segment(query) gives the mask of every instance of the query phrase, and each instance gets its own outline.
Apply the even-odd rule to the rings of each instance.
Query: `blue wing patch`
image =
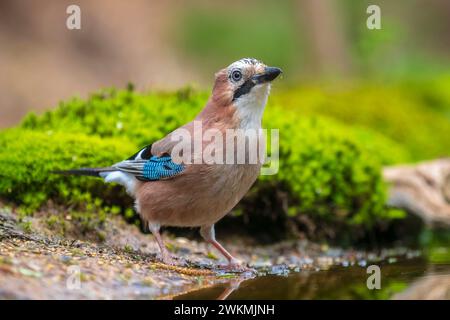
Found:
[[[181,173],[186,167],[182,164],[178,164],[172,161],[170,155],[166,154],[159,156],[153,156],[151,153],[151,145],[142,149],[131,157],[112,166],[114,168],[118,170],[132,175],[137,179],[143,181],[154,181],[171,178]]]
[[[170,156],[163,156],[159,157],[153,156],[148,160],[144,163],[142,175],[144,179],[152,181],[159,180],[172,177],[180,173],[184,170],[184,165],[175,163],[172,160]]]

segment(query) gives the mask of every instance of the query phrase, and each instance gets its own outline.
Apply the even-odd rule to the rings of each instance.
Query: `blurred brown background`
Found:
[[[450,44],[450,1],[443,0],[357,1],[310,0],[286,1],[228,1],[223,3],[207,1],[152,1],[136,0],[128,1],[108,0],[86,1],[45,0],[41,1],[23,0],[1,0],[0,5],[0,128],[16,124],[28,110],[41,110],[56,106],[58,102],[75,95],[84,96],[100,88],[112,86],[124,87],[128,82],[134,82],[138,89],[173,88],[192,83],[206,88],[211,84],[213,72],[242,57],[253,56],[286,69],[285,81],[355,77],[387,78],[425,76],[447,70]],[[366,9],[369,4],[379,4],[382,11],[382,30],[370,31],[366,28]],[[81,6],[82,30],[67,30],[66,25],[66,9],[71,3]]]

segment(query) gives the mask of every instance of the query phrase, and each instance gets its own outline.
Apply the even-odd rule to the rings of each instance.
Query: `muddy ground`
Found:
[[[178,257],[178,266],[168,266],[161,263],[158,258],[158,247],[151,235],[143,234],[136,226],[128,224],[119,216],[109,217],[104,229],[104,240],[100,241],[80,236],[76,237],[56,235],[42,222],[42,217],[26,218],[26,223],[20,222],[15,214],[5,209],[0,209],[0,298],[5,299],[170,299],[180,294],[220,283],[230,283],[230,287],[244,279],[266,274],[286,275],[290,273],[315,270],[324,270],[336,265],[355,265],[365,266],[368,262],[383,259],[391,255],[401,254],[398,248],[395,252],[387,250],[376,254],[330,248],[305,241],[288,241],[267,246],[254,245],[244,239],[224,239],[223,244],[240,259],[249,263],[256,273],[230,273],[220,267],[225,262],[203,242],[164,234],[169,250]]]

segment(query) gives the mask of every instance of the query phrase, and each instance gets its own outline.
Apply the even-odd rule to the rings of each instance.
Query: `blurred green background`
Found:
[[[134,0],[125,3],[117,0],[77,1],[82,13],[81,30],[68,30],[65,25],[67,7],[72,1],[47,0],[38,2],[30,0],[5,0],[0,2],[0,68],[4,76],[0,78],[0,127],[6,127],[18,122],[28,110],[44,110],[74,95],[84,97],[100,88],[115,86],[123,88],[128,82],[135,83],[138,89],[168,88],[175,89],[187,84],[197,84],[199,88],[210,89],[214,72],[243,57],[254,57],[284,69],[284,78],[277,88],[291,84],[358,83],[369,81],[380,87],[393,82],[405,81],[412,94],[419,88],[430,85],[432,90],[440,90],[448,98],[448,88],[450,36],[450,3],[445,0],[354,1],[350,0],[290,0],[282,1],[258,0],[217,2],[209,1],[156,1]],[[366,26],[368,4],[378,4],[381,9],[381,30],[369,30]],[[424,97],[428,107],[442,109],[447,100],[432,101]],[[433,83],[416,84],[423,79],[436,79]],[[358,112],[356,100],[354,111]]]
[[[212,68],[219,63],[224,65],[243,56],[255,56],[272,64],[281,66],[288,71],[286,75],[291,81],[306,78],[322,78],[326,76],[335,76],[350,75],[365,78],[395,79],[400,78],[418,78],[448,72],[449,27],[449,4],[444,1],[354,1],[350,0],[334,1],[328,0],[312,1],[292,0],[279,2],[265,0],[261,1],[246,1],[239,5],[192,3],[180,12],[173,32],[178,44],[197,64]],[[382,30],[369,30],[366,26],[367,15],[366,8],[371,4],[377,4],[381,7]]]

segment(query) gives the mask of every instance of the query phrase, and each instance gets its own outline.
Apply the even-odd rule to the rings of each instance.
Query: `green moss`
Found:
[[[424,111],[419,102],[403,101],[404,94],[395,96],[391,90],[376,90],[363,87],[340,93],[325,93],[315,88],[297,88],[290,92],[277,93],[270,101],[264,117],[264,127],[280,129],[280,164],[278,175],[262,176],[238,210],[241,216],[269,211],[291,218],[301,214],[330,223],[371,226],[378,221],[400,217],[399,212],[385,208],[386,189],[381,176],[381,165],[404,162],[437,154],[449,143],[438,136],[447,131],[434,116],[442,111],[445,98],[434,100],[441,107],[436,113]],[[30,113],[18,128],[3,131],[0,135],[0,197],[18,205],[26,212],[31,212],[44,205],[58,204],[68,207],[73,220],[88,231],[105,221],[106,215],[122,213],[128,220],[134,217],[131,200],[120,187],[103,184],[102,180],[86,177],[69,177],[52,174],[52,170],[109,165],[134,153],[138,148],[162,137],[172,130],[190,120],[200,111],[208,96],[208,92],[200,92],[188,87],[175,92],[135,93],[130,86],[127,90],[104,90],[85,100],[74,98],[39,116]],[[422,101],[443,91],[437,89],[416,97]],[[417,122],[423,110],[422,127],[407,122],[413,120]],[[439,134],[432,134],[432,123],[438,123]],[[441,139],[439,148],[431,142]]]
[[[273,103],[307,116],[320,115],[334,118],[347,125],[369,128],[380,133],[401,145],[410,155],[410,160],[422,160],[450,155],[450,139],[446,138],[450,135],[450,78],[444,77],[431,81],[413,82],[397,84],[382,84],[370,83],[356,86],[349,84],[345,86],[341,85],[316,86],[312,85],[297,87],[275,93],[272,98]],[[398,162],[405,159],[392,159]]]
[[[21,205],[24,210],[30,212],[49,202],[64,204],[68,206],[76,206],[80,204],[85,204],[85,208],[101,207],[105,198],[111,197],[112,187],[104,185],[100,179],[91,179],[84,177],[68,177],[51,173],[54,170],[60,170],[79,167],[102,166],[113,161],[119,161],[126,154],[134,152],[136,145],[126,140],[117,138],[113,139],[102,139],[98,137],[81,134],[47,131],[34,131],[18,128],[2,132],[0,136],[0,196]]]
[[[21,221],[20,220],[19,225],[26,233],[31,233],[33,229],[32,228],[32,222],[30,221]]]
[[[407,158],[407,154],[397,145],[388,139],[368,130],[346,127],[330,119],[320,118],[303,118],[291,112],[284,112],[276,107],[271,111],[270,121],[272,126],[280,129],[280,165],[279,172],[275,175],[261,177],[260,181],[285,191],[292,196],[287,199],[288,208],[285,213],[290,216],[295,216],[300,213],[304,213],[333,221],[337,220],[352,224],[365,224],[370,225],[381,218],[389,218],[394,217],[384,204],[386,197],[386,188],[381,176],[381,164]],[[285,118],[291,119],[288,123]],[[255,192],[259,192],[257,187]]]
[[[139,94],[129,90],[120,90],[108,89],[92,95],[88,100],[74,98],[66,102],[61,102],[56,110],[46,112],[40,116],[29,114],[22,123],[21,128],[46,132],[51,131],[80,134],[105,138],[125,138],[133,142],[131,146],[142,146],[161,138],[170,131],[191,120],[201,108],[208,95],[204,92],[196,92],[190,86],[173,93],[162,92],[143,94]]]
[[[123,249],[126,253],[134,253],[134,250],[132,246],[128,244],[126,244]]]

